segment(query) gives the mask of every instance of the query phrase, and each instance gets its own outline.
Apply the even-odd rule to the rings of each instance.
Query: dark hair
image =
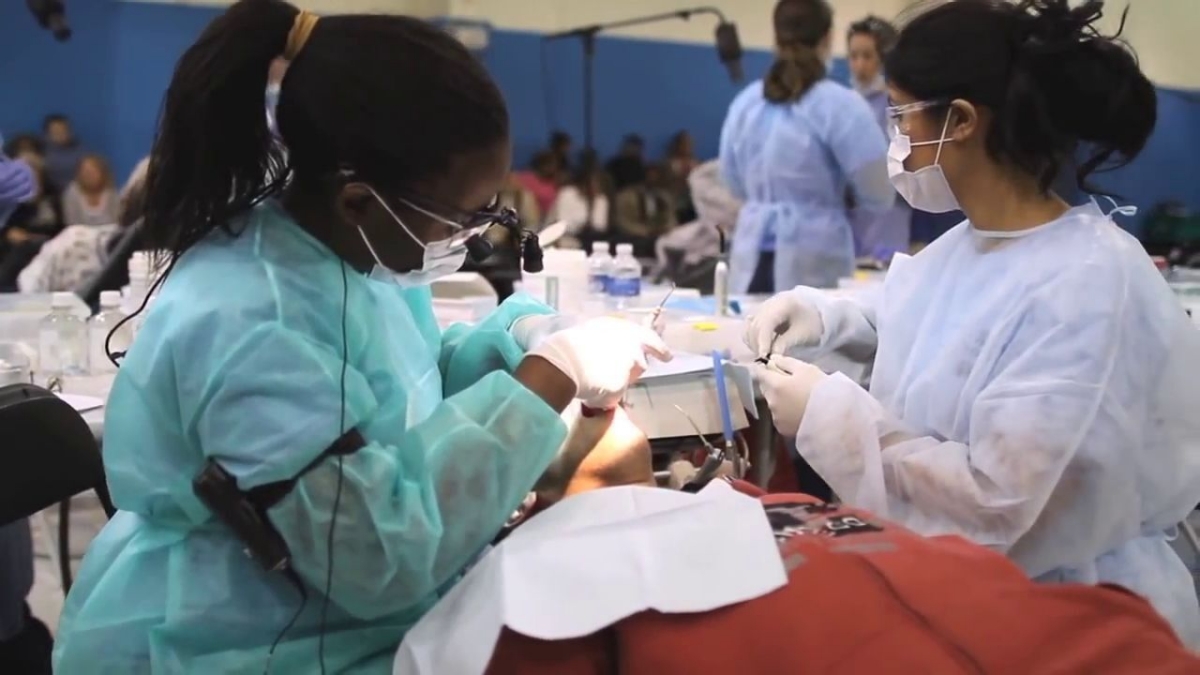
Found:
[[[47,131],[51,125],[57,123],[70,124],[69,118],[66,115],[58,113],[53,113],[45,116],[43,122],[43,132]]]
[[[559,156],[550,150],[542,150],[535,153],[531,160],[530,165],[535,171],[544,169],[553,170],[559,168]]]
[[[281,0],[240,0],[209,24],[197,40],[180,58],[167,93],[147,179],[145,216],[148,245],[169,251],[172,261],[218,227],[234,235],[230,221],[292,181],[299,187],[320,186],[346,168],[378,189],[407,190],[415,183],[445,173],[454,157],[508,138],[508,114],[503,98],[479,61],[457,40],[431,24],[409,17],[390,15],[334,15],[321,18],[283,78],[276,114],[282,147],[268,128],[265,97],[270,63],[283,53],[299,9]]]
[[[14,158],[24,152],[30,151],[40,155],[44,155],[44,143],[40,137],[29,133],[23,133],[14,136],[6,140],[3,147],[3,152],[6,157]]]
[[[551,149],[554,149],[564,145],[568,145],[572,143],[572,138],[570,134],[561,130],[556,130],[551,134],[549,144]]]
[[[872,14],[863,19],[852,23],[847,34],[847,40],[856,35],[867,35],[873,39],[878,53],[881,57],[885,56],[891,49],[895,42],[897,35],[897,30],[887,21]]]
[[[691,133],[687,130],[680,130],[672,136],[668,145],[667,153],[669,157],[676,157],[682,151],[685,141],[691,141]]]
[[[1139,155],[1156,124],[1156,93],[1150,81],[1141,73],[1134,54],[1118,36],[1101,36],[1093,26],[1103,13],[1101,0],[1088,0],[1073,9],[1066,0],[957,0],[922,13],[904,27],[885,64],[890,83],[920,100],[946,102],[962,99],[991,110],[992,118],[985,142],[989,154],[1036,177],[1042,190],[1047,192],[1062,167],[1069,166],[1081,145],[1087,156],[1077,167],[1076,180],[1083,191],[1098,192],[1085,181],[1091,173],[1123,166]]]
[[[829,33],[832,26],[832,11],[826,0],[780,0],[775,6],[773,18],[777,55],[764,81],[764,97],[772,103],[786,103],[798,101],[812,85],[824,78],[826,73],[825,63],[815,49]]]

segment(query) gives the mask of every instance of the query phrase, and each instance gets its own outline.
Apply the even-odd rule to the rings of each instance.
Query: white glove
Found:
[[[653,330],[637,323],[608,317],[589,320],[548,336],[528,354],[545,359],[569,377],[578,387],[576,396],[586,407],[598,409],[612,409],[619,403],[629,385],[639,378],[647,366],[647,355],[663,361],[671,359],[670,351],[663,341]]]
[[[797,434],[812,392],[827,375],[814,365],[786,356],[773,355],[766,365],[755,363],[752,372],[771,411],[776,429],[784,436],[793,437]]]
[[[746,323],[744,341],[755,356],[761,358],[776,354],[782,354],[792,347],[812,347],[819,344],[825,329],[819,310],[808,301],[795,292],[782,292],[767,300]]]
[[[509,330],[511,335],[523,351],[527,352],[540,344],[548,336],[579,324],[583,321],[575,316],[558,314],[539,315],[535,314],[522,317],[513,323]]]

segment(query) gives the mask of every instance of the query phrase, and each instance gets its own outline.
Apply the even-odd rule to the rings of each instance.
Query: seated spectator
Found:
[[[85,153],[74,133],[69,119],[65,115],[53,114],[46,117],[43,126],[45,149],[45,168],[50,185],[57,194],[61,194],[75,177],[78,164]]]
[[[66,225],[111,225],[117,223],[118,203],[113,176],[107,163],[101,156],[94,154],[86,154],[80,159],[75,178],[67,188],[62,197],[63,220]]]
[[[12,136],[5,141],[3,148],[3,154],[8,157],[12,158],[21,156],[32,155],[36,156],[40,158],[44,158],[45,150],[44,144],[38,136],[27,133]]]
[[[572,174],[572,164],[571,155],[573,139],[567,132],[559,130],[552,133],[549,142],[549,151],[557,158],[560,180],[560,184],[565,184],[570,181]]]
[[[722,254],[721,240],[729,241],[736,225],[742,203],[729,190],[721,178],[718,159],[698,165],[687,179],[697,215],[696,220],[679,226],[657,240],[655,250],[658,263],[656,273],[681,275],[673,280],[685,287],[699,287],[701,291],[710,290],[712,274],[711,265],[706,265],[705,261],[713,261]],[[669,263],[671,251],[679,255],[678,268],[673,269]],[[704,277],[705,285],[695,286],[696,276]]]
[[[673,136],[668,147],[666,159],[666,169],[668,173],[669,188],[675,203],[675,209],[678,222],[689,222],[696,217],[691,194],[689,190],[688,178],[699,163],[694,153],[693,139],[688,131],[682,130]]]
[[[645,145],[643,139],[635,134],[630,134],[624,138],[617,155],[606,164],[606,170],[612,180],[612,190],[618,191],[628,186],[643,183],[646,177],[646,164],[644,156]]]
[[[553,153],[546,151],[540,151],[533,157],[530,171],[517,172],[516,177],[521,186],[530,191],[535,197],[539,210],[543,213],[547,212],[553,204],[559,189],[559,164]]]
[[[528,228],[536,230],[542,223],[542,211],[539,206],[536,198],[531,191],[525,188],[514,173],[510,173],[506,185],[498,195],[499,204],[504,207],[511,208],[517,213],[521,223]]]
[[[49,184],[41,159],[29,154],[19,158],[25,160],[34,170],[36,189],[33,197],[19,205],[11,214],[3,231],[3,239],[0,243],[0,292],[11,292],[16,290],[16,279],[21,270],[36,256],[42,245],[60,232],[63,226],[59,198]]]
[[[636,257],[653,257],[656,238],[672,230],[677,223],[673,200],[667,186],[666,174],[661,166],[653,165],[646,169],[644,182],[627,186],[617,192],[614,220],[614,235],[618,241],[633,243]]]
[[[119,205],[117,216],[112,224],[90,225],[71,225],[44,245],[33,259],[20,273],[17,280],[18,290],[23,293],[74,292],[100,272],[109,259],[109,253],[123,231],[141,217],[143,209],[144,185],[148,159],[143,159],[135,169],[122,191],[119,199],[114,196],[113,201]]]
[[[603,191],[600,176],[596,171],[580,173],[571,183],[561,188],[550,210],[546,222],[553,223],[561,220],[567,222],[567,237],[579,243],[593,241],[608,232],[609,204],[608,199]]]

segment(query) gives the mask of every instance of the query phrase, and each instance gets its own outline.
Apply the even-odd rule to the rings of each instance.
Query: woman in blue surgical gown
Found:
[[[91,546],[65,607],[56,642],[55,672],[65,675],[168,673],[387,673],[404,633],[489,543],[550,462],[566,434],[558,414],[574,396],[596,409],[613,406],[649,350],[663,351],[652,331],[631,323],[603,319],[546,336],[525,354],[545,307],[517,296],[476,326],[438,330],[427,282],[458,268],[470,240],[501,215],[489,208],[509,169],[508,118],[501,95],[476,59],[451,37],[427,23],[401,16],[313,16],[277,0],[234,3],[181,58],[168,91],[148,178],[145,235],[168,255],[166,278],[116,379],[106,411],[105,466],[118,513]],[[295,479],[291,488],[255,503],[290,550],[290,571],[270,573],[243,552],[245,545],[193,492],[193,480],[204,467],[216,465],[244,491]],[[279,54],[291,61],[279,96],[277,141],[263,114],[268,66]],[[349,438],[346,455],[327,452],[339,438]]]
[[[839,279],[853,275],[854,245],[846,199],[848,187],[860,213],[880,215],[893,205],[895,193],[887,180],[885,164],[886,140],[865,101],[854,92],[825,78],[831,42],[832,12],[826,0],[780,0],[773,11],[777,58],[766,78],[749,86],[731,103],[722,131],[720,149],[721,173],[733,193],[744,201],[730,250],[730,280],[733,293],[767,293],[800,285],[835,288]]]
[[[780,432],[795,436],[796,449],[842,498],[928,535],[957,534],[1002,551],[1038,580],[1119,584],[1143,596],[1167,618],[1188,646],[1200,648],[1200,611],[1191,575],[1168,543],[1172,530],[1200,501],[1200,335],[1138,242],[1093,203],[1073,208],[1050,189],[1063,165],[1079,148],[1081,186],[1094,168],[1133,161],[1151,135],[1156,123],[1156,92],[1125,45],[1094,31],[1101,3],[1029,0],[1019,3],[947,2],[908,23],[887,61],[894,135],[888,167],[898,191],[916,208],[937,213],[961,209],[969,218],[915,256],[898,256],[877,294],[835,298],[809,288],[789,290],[766,303],[748,327],[747,340],[759,355],[791,347],[876,353],[869,393],[839,374],[830,376],[795,358],[775,356],[757,374]]]
[[[870,16],[852,24],[848,32],[847,47],[852,87],[866,100],[881,129],[886,130],[891,123],[887,114],[888,100],[883,69],[883,58],[895,40],[896,30],[885,21],[875,16]],[[910,247],[912,209],[901,199],[897,199],[892,208],[881,214],[855,208],[851,215],[851,224],[855,239],[856,255],[861,258],[870,258],[886,264],[895,253],[907,253]]]

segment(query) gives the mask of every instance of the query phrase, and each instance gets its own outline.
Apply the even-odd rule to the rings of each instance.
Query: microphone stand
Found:
[[[585,158],[592,158],[598,168],[600,162],[595,152],[594,137],[594,73],[595,41],[598,34],[605,31],[672,20],[688,20],[697,15],[714,15],[723,24],[728,22],[723,13],[715,7],[707,6],[660,13],[627,19],[578,27],[564,31],[548,34],[542,39],[547,42],[574,38],[580,40],[583,57],[583,81],[584,153]],[[593,229],[592,217],[595,197],[589,187],[586,195],[587,205],[587,217],[585,225],[589,230]]]

